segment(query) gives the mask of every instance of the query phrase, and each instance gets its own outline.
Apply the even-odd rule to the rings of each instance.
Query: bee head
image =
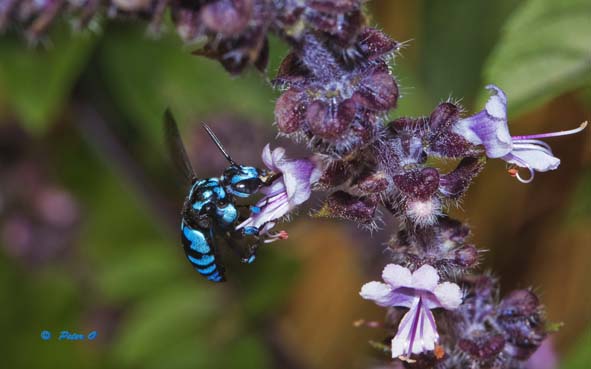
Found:
[[[254,167],[234,164],[225,169],[223,176],[223,181],[228,192],[235,196],[245,198],[257,192],[263,183],[261,179],[264,175],[263,171]]]

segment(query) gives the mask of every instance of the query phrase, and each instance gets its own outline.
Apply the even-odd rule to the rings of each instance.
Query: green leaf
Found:
[[[456,0],[454,1],[425,1],[423,7],[423,16],[419,19],[423,23],[420,37],[417,42],[420,49],[419,62],[419,75],[426,90],[433,99],[432,104],[444,100],[451,96],[455,98],[461,98],[464,105],[471,106],[482,82],[482,68],[487,58],[500,36],[499,30],[507,16],[516,4],[516,0],[479,1],[467,0]],[[413,47],[412,41],[409,47]]]
[[[586,369],[589,367],[589,363],[591,363],[591,351],[589,349],[591,342],[591,327],[587,327],[583,332],[576,345],[565,358],[565,359],[560,368],[563,369]]]
[[[284,302],[287,295],[289,294],[291,285],[296,278],[298,274],[299,265],[297,259],[283,252],[269,248],[266,250],[261,250],[255,263],[248,265],[248,269],[236,279],[239,286],[239,290],[243,293],[242,300],[246,312],[248,316],[253,318],[260,317],[273,312]],[[287,249],[290,247],[286,245],[282,245]]]
[[[243,76],[233,78],[215,61],[191,55],[191,50],[186,49],[176,35],[169,35],[158,40],[146,39],[142,28],[119,25],[112,25],[106,35],[99,53],[99,58],[104,82],[109,93],[120,110],[149,136],[152,142],[162,142],[161,121],[164,110],[170,106],[181,126],[190,123],[189,118],[204,117],[208,114],[215,114],[232,112],[251,116],[264,117],[270,124],[272,120],[273,105],[273,91],[256,72],[252,71]]]
[[[28,46],[24,40],[15,36],[0,38],[0,94],[29,130],[34,133],[41,133],[61,109],[92,50],[93,37],[86,34],[80,34],[73,36],[64,23],[56,26],[49,38],[50,42],[48,46],[35,48]]]
[[[591,171],[588,170],[582,173],[579,180],[568,212],[564,219],[568,223],[586,222],[591,216],[591,193],[588,188],[591,188]]]
[[[165,359],[178,354],[178,344],[187,349],[183,352],[191,364],[184,367],[211,367],[207,365],[203,366],[198,365],[213,359],[207,355],[208,347],[206,339],[209,331],[208,325],[212,320],[212,315],[219,302],[213,289],[198,288],[198,284],[194,282],[170,285],[165,289],[156,290],[151,298],[143,300],[131,311],[121,328],[121,335],[114,343],[113,352],[115,360],[121,364],[139,367],[154,367],[148,364],[155,360],[165,362]]]
[[[107,299],[117,302],[126,301],[148,295],[181,275],[180,270],[185,264],[180,252],[175,253],[172,247],[168,247],[163,243],[145,243],[141,246],[133,248],[133,251],[102,265],[102,270],[97,270],[96,278],[101,291]]]
[[[562,1],[546,0],[528,0],[508,19],[501,40],[487,62],[485,73],[486,82],[495,84],[504,89],[508,96],[510,114],[522,113],[564,93],[583,86],[591,81],[591,28],[590,24],[591,14],[591,3],[587,0],[566,0]],[[482,100],[486,99],[487,94],[483,91]]]
[[[256,336],[245,333],[228,344],[222,350],[218,355],[220,362],[217,367],[220,369],[266,369],[272,367],[268,357],[269,355],[263,343]]]

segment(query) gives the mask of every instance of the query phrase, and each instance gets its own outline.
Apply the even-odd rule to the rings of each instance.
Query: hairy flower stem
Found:
[[[307,33],[303,38],[300,45],[296,46],[296,51],[300,57],[301,62],[312,74],[319,82],[329,82],[339,78],[343,74],[343,70],[332,54],[327,48],[324,42],[320,41],[317,36],[311,33]]]

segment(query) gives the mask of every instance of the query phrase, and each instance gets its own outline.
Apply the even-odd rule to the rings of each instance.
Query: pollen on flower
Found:
[[[442,359],[445,355],[445,349],[440,345],[436,345],[435,347],[434,354],[437,359]]]

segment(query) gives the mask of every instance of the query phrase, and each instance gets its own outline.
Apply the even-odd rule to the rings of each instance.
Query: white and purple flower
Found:
[[[507,99],[505,93],[495,85],[487,85],[487,89],[493,92],[485,106],[485,109],[472,116],[458,121],[453,127],[453,131],[463,137],[472,144],[484,146],[486,154],[489,158],[499,158],[518,167],[529,169],[530,177],[526,179],[522,178],[516,169],[512,169],[508,172],[513,175],[522,183],[530,183],[534,177],[534,171],[542,172],[557,169],[561,160],[554,156],[549,145],[539,139],[573,134],[581,131],[586,127],[587,121],[575,129],[557,132],[522,136],[511,136],[508,129],[507,108]]]
[[[285,148],[277,147],[272,152],[268,143],[263,150],[262,159],[268,169],[279,176],[270,186],[262,188],[261,192],[265,195],[252,209],[250,217],[236,227],[237,230],[255,227],[258,231],[258,235],[267,237],[265,243],[287,238],[287,233],[283,231],[273,234],[269,232],[275,225],[277,220],[286,215],[296,207],[310,198],[312,185],[318,181],[322,172],[319,162],[313,159],[296,159],[290,160],[285,158]]]
[[[409,309],[399,324],[397,332],[391,343],[392,357],[411,362],[410,355],[434,350],[439,337],[434,317],[431,309],[442,308],[449,310],[455,310],[462,302],[462,292],[457,284],[449,282],[439,283],[439,276],[435,268],[427,264],[422,266],[412,273],[408,268],[394,264],[389,264],[383,269],[382,277],[385,283],[374,281],[365,284],[359,294],[365,299],[373,300],[377,305],[385,307],[403,307]]]

